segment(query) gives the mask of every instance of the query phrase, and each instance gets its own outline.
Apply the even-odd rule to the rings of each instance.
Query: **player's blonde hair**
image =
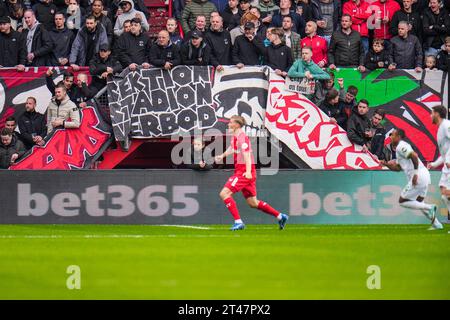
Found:
[[[234,121],[238,123],[240,126],[241,127],[242,127],[246,125],[246,120],[241,116],[237,115],[233,115],[230,119],[230,121]]]

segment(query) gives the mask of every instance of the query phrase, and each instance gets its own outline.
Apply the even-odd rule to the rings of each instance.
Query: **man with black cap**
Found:
[[[123,33],[119,38],[117,42],[117,56],[122,65],[123,68],[129,67],[132,71],[136,70],[138,66],[142,66],[144,68],[150,68],[149,57],[151,42],[150,38],[142,32],[141,22],[139,18],[133,18],[131,21],[131,29],[129,33]]]
[[[210,63],[211,49],[207,43],[203,41],[203,33],[196,30],[192,32],[191,39],[189,42],[183,44],[181,51],[182,63],[186,65],[209,65]]]
[[[11,22],[9,17],[0,17],[0,67],[16,67],[17,71],[25,71],[25,66],[27,53],[25,45],[25,40],[21,33],[16,31],[11,28]]]
[[[246,65],[259,65],[261,53],[258,47],[263,43],[263,39],[257,35],[256,30],[256,25],[252,22],[247,22],[244,26],[244,34],[237,36],[232,50],[232,61],[238,68],[242,68]]]
[[[166,30],[161,30],[158,34],[157,42],[153,44],[150,50],[150,62],[153,66],[158,67],[164,68],[165,70],[169,70],[181,63],[180,50],[178,46],[172,43],[169,32]]]
[[[110,48],[108,44],[102,44],[99,48],[99,53],[90,61],[89,68],[90,73],[92,76],[92,82],[89,88],[98,91],[106,86],[108,76],[118,73],[122,72],[122,66],[118,60],[112,55]]]

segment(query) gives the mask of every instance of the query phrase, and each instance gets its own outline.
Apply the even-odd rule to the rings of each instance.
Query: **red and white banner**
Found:
[[[266,128],[275,136],[286,145],[313,169],[380,169],[378,162],[370,153],[362,152],[362,148],[351,143],[348,138],[346,131],[329,121],[329,117],[323,113],[320,109],[303,95],[285,90],[285,79],[277,75],[272,71],[270,75],[265,121]]]

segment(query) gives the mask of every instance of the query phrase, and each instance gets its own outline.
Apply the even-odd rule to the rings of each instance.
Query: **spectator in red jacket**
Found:
[[[375,22],[375,25],[371,27],[374,28],[374,38],[385,39],[385,48],[389,50],[389,40],[394,36],[389,32],[390,24],[395,13],[400,10],[400,6],[397,1],[393,0],[379,0],[373,4],[376,8],[374,24]],[[369,23],[368,27],[370,28],[371,26]]]
[[[311,47],[313,52],[312,61],[322,68],[328,64],[327,51],[327,42],[324,38],[317,36],[317,24],[313,21],[308,21],[305,28],[306,37],[301,40],[300,45],[302,48],[306,46]]]
[[[352,18],[352,29],[359,32],[361,36],[361,39],[365,53],[367,54],[369,47],[369,36],[368,32],[367,19],[371,16],[371,12],[369,9],[369,4],[363,0],[352,0],[346,2],[343,6],[343,14],[349,14]]]

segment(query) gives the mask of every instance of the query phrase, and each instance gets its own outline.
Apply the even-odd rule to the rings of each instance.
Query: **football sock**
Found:
[[[430,210],[432,207],[432,205],[427,204],[423,202],[419,202],[416,200],[412,201],[409,201],[401,203],[400,204],[401,207],[417,210],[421,210],[428,219],[432,218],[430,217],[429,217],[426,211],[426,210]]]
[[[235,221],[236,220],[240,220],[240,217],[239,212],[237,208],[236,203],[232,197],[231,197],[224,199],[224,202],[226,206],[232,215]]]
[[[281,219],[281,216],[280,212],[271,207],[270,205],[263,201],[259,201],[258,206],[258,210],[260,210],[275,217],[279,220]]]

